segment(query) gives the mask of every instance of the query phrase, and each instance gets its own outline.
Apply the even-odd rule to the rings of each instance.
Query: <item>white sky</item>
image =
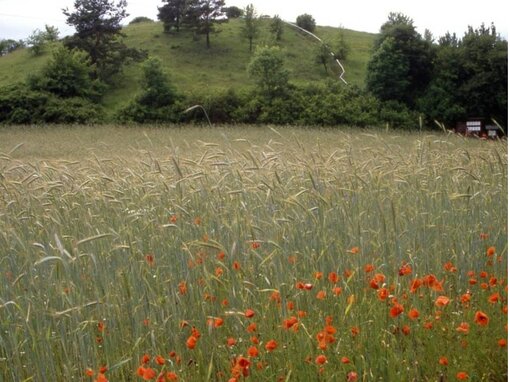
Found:
[[[272,16],[278,14],[285,20],[294,21],[299,14],[308,13],[314,17],[318,25],[342,26],[349,29],[376,33],[385,21],[390,12],[401,12],[413,19],[418,31],[423,34],[425,28],[430,29],[436,38],[448,32],[456,32],[459,37],[463,36],[469,24],[477,28],[483,22],[487,25],[494,21],[498,32],[508,40],[509,13],[504,0],[422,0],[418,1],[408,0],[353,0],[349,1],[317,0],[226,0],[227,6],[234,5],[243,7],[252,2],[258,13]],[[0,38],[25,39],[36,29],[44,29],[45,23],[59,28],[61,36],[73,33],[73,29],[66,24],[62,8],[73,8],[74,0],[0,0]],[[162,0],[128,0],[128,12],[131,16],[125,20],[126,23],[135,16],[145,16],[156,19],[157,7],[162,5]]]

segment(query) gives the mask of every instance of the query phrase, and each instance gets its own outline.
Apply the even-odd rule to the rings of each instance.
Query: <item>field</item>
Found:
[[[140,380],[181,381],[507,381],[507,141],[484,141],[434,133],[408,133],[375,130],[250,127],[178,128],[66,127],[0,128],[0,381],[136,381]]]

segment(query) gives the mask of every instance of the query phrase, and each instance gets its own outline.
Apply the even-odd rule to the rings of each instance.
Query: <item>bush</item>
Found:
[[[60,97],[82,97],[98,101],[105,86],[97,80],[92,80],[93,70],[91,66],[89,57],[87,53],[76,49],[70,50],[64,47],[60,47],[54,51],[51,59],[41,72],[29,78],[29,85],[32,90],[39,91],[48,92]]]
[[[152,23],[155,21],[147,17],[143,16],[139,16],[137,17],[136,17],[132,20],[129,23],[129,25],[133,24],[142,23]]]
[[[149,122],[153,123],[164,122],[177,122],[180,118],[181,106],[178,102],[181,98],[170,84],[166,75],[163,71],[161,61],[156,58],[149,58],[143,65],[143,77],[141,82],[142,92],[124,108],[117,113],[117,119],[124,122],[131,121],[139,123]]]
[[[313,33],[315,31],[316,25],[315,19],[310,15],[308,14],[303,14],[298,16],[296,20],[296,24],[300,27],[308,31]]]
[[[42,120],[46,123],[69,124],[81,124],[102,122],[103,118],[102,110],[99,105],[95,104],[88,100],[77,97],[63,99],[55,96],[50,96],[44,108],[42,115]]]
[[[9,87],[0,88],[0,123],[7,124],[30,124],[42,122],[42,113],[50,95],[40,92],[32,91],[24,85],[20,84],[17,84]]]
[[[61,98],[47,92],[32,90],[24,84],[18,84],[13,86],[0,89],[0,123],[7,124],[27,124],[50,123],[88,123],[101,121],[103,116],[101,108],[97,105],[88,100],[76,97],[70,98]]]
[[[395,101],[387,101],[382,103],[379,112],[380,123],[387,124],[391,127],[407,129],[411,130],[416,128],[418,124],[419,117],[418,113],[410,110],[405,104]]]

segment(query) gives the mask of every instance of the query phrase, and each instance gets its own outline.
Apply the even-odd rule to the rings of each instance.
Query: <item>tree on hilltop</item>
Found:
[[[315,31],[316,25],[315,19],[309,14],[302,14],[297,17],[296,21],[296,25],[312,33]]]
[[[249,40],[249,48],[250,52],[252,51],[253,39],[257,37],[259,33],[259,19],[253,4],[246,5],[244,12],[244,24],[242,28],[242,35]]]
[[[163,22],[164,26],[164,30],[166,33],[170,32],[172,28],[175,28],[176,32],[179,32],[182,20],[186,7],[186,0],[163,0],[164,5],[162,7],[158,7],[158,19]]]
[[[95,76],[107,82],[111,80],[114,75],[120,72],[128,59],[140,59],[146,55],[135,49],[130,49],[122,42],[121,21],[128,16],[126,9],[127,4],[126,0],[120,0],[116,3],[111,0],[74,0],[74,10],[64,9],[63,13],[67,18],[66,23],[77,30],[74,35],[66,39],[64,45],[70,49],[77,48],[88,53],[95,68]]]
[[[206,44],[207,48],[210,48],[210,34],[215,32],[215,25],[223,20],[225,16],[223,9],[225,4],[224,0],[189,0],[186,7],[184,19],[185,23],[191,27],[196,34],[206,34]]]

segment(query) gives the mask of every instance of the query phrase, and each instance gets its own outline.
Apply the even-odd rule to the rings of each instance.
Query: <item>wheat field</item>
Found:
[[[159,127],[147,128],[63,126],[59,127],[0,128],[0,381],[418,381],[507,381],[507,205],[507,141],[484,141],[430,132],[416,133],[374,130],[253,127]]]

